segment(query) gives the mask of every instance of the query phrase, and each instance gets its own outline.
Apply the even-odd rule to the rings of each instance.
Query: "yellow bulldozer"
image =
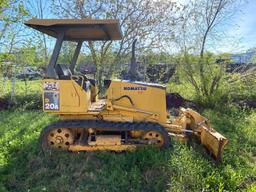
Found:
[[[224,146],[228,143],[227,139],[212,128],[208,120],[197,112],[189,108],[179,108],[179,115],[173,117],[169,114],[166,104],[166,87],[162,85],[137,81],[135,77],[137,72],[132,65],[130,69],[131,73],[130,78],[109,80],[105,80],[106,96],[104,99],[98,99],[96,81],[83,74],[75,73],[75,67],[82,45],[83,41],[106,41],[121,40],[122,36],[120,26],[118,20],[66,19],[31,19],[24,24],[52,37],[56,38],[56,43],[43,80],[43,110],[48,113],[58,115],[60,120],[49,125],[41,131],[40,141],[43,149],[58,149],[70,151],[96,151],[100,150],[121,151],[133,150],[139,147],[151,145],[163,148],[170,146],[170,138],[176,138],[181,141],[185,142],[192,138],[197,138],[200,142],[217,161],[221,160]],[[70,65],[58,64],[57,62],[63,41],[72,41],[77,43]]]

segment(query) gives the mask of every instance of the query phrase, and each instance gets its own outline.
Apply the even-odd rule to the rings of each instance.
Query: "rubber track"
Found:
[[[46,143],[46,138],[45,138],[50,131],[54,129],[61,128],[67,128],[71,129],[80,128],[86,129],[91,128],[102,131],[134,131],[138,130],[149,131],[156,131],[162,134],[164,138],[164,143],[162,147],[167,148],[170,144],[170,139],[168,135],[168,132],[160,125],[156,123],[146,122],[114,122],[99,120],[62,120],[53,123],[44,128],[41,133],[40,138],[40,142],[43,148],[45,148],[47,144]]]

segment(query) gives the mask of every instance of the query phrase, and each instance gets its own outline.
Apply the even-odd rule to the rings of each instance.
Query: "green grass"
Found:
[[[1,148],[0,153],[0,191],[117,191],[226,191],[256,191],[256,168],[255,164],[256,158],[256,135],[254,130],[256,126],[256,111],[242,111],[235,108],[225,114],[207,109],[205,113],[211,117],[214,127],[221,131],[229,138],[230,142],[226,148],[223,160],[223,164],[217,165],[207,156],[200,146],[196,145],[192,148],[177,143],[173,141],[172,147],[166,150],[160,150],[152,148],[139,150],[134,152],[116,153],[111,152],[91,153],[64,153],[58,152],[50,154],[43,154],[40,149],[38,142],[39,133],[43,127],[51,122],[56,120],[56,117],[50,116],[40,112],[32,111],[6,111],[0,112],[0,144]]]
[[[198,144],[194,144],[192,148],[172,141],[172,147],[165,150],[160,150],[153,148],[141,149],[134,152],[115,153],[111,152],[65,153],[59,152],[43,154],[38,143],[38,138],[41,130],[50,123],[57,120],[57,117],[51,116],[36,110],[27,110],[22,108],[0,111],[0,191],[81,191],[213,191],[256,191],[256,110],[244,110],[231,105],[227,105],[220,109],[208,109],[204,110],[204,114],[211,119],[213,126],[227,137],[230,141],[225,150],[222,164],[216,165]],[[40,85],[40,81],[30,82],[32,86],[31,91],[37,92]],[[24,94],[24,90],[18,87],[17,91],[19,95]],[[18,82],[17,85],[23,86],[23,82]],[[190,93],[185,91],[185,95]]]
[[[11,99],[12,82],[9,80],[4,81],[0,79],[0,100],[2,96],[6,102],[7,100],[8,102],[8,106],[9,108],[13,107],[15,110],[15,108],[19,108],[25,110],[41,109],[42,103],[41,97],[42,91],[42,80],[27,81],[25,85],[25,81],[16,80],[14,88],[14,98]],[[0,111],[1,109],[1,103],[0,105]]]
[[[17,95],[22,96],[26,94],[27,91],[27,94],[33,94],[37,93],[41,91],[41,82],[43,81],[39,80],[27,81],[27,85],[26,87],[25,81],[16,80],[15,85],[15,90],[14,88],[15,95]],[[0,96],[9,95],[11,91],[12,84],[11,80],[7,80],[5,81],[2,79],[0,79]]]

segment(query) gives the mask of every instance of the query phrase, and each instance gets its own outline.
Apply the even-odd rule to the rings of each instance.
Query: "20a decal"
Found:
[[[51,103],[46,103],[44,107],[46,110],[58,110],[59,109],[57,104]]]

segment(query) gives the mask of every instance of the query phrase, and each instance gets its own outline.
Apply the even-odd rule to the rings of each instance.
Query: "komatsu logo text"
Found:
[[[122,89],[127,90],[131,91],[129,90],[133,91],[132,90],[138,91],[136,90],[140,91],[144,91],[148,89],[145,87],[125,87]]]

